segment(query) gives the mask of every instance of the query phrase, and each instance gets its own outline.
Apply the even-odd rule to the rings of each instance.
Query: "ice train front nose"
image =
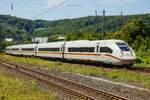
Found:
[[[129,46],[125,43],[117,43],[118,48],[119,47],[121,54],[120,58],[121,60],[121,64],[124,65],[131,65],[135,64],[135,61],[136,57],[134,52],[130,46]]]

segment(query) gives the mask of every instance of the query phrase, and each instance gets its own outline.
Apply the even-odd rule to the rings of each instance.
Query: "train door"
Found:
[[[107,53],[108,55],[107,51],[108,47],[106,43],[105,45],[105,42],[101,44],[100,47],[100,61],[103,63],[108,63],[108,60]]]
[[[38,50],[38,45],[37,43],[34,49],[34,56],[37,56]]]
[[[100,45],[98,43],[96,46],[96,60],[99,61],[100,61]]]
[[[101,63],[105,61],[105,53],[102,53],[101,51],[101,47],[103,47],[103,45],[99,44],[97,44],[96,48],[97,56],[96,57],[97,61],[101,62]]]
[[[64,60],[65,52],[65,44],[64,42],[61,46],[62,57]]]

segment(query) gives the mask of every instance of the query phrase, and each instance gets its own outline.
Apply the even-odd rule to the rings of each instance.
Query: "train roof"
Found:
[[[109,42],[113,43],[120,42],[125,42],[123,40],[112,39],[108,40],[96,40],[91,42]]]
[[[61,44],[66,42],[64,41],[60,41],[58,42],[54,42],[42,43],[41,43],[37,45],[41,45],[54,44]]]
[[[72,43],[79,42],[110,42],[114,43],[119,42],[125,42],[123,40],[111,39],[107,40],[92,40],[94,41],[86,40],[81,40],[69,41],[65,41],[68,42]]]
[[[107,45],[114,44],[117,42],[125,42],[121,40],[117,40],[113,39],[114,40],[96,40],[94,41],[84,40],[70,41],[66,42],[66,46],[69,47],[77,47],[75,46],[82,47],[84,46],[88,47],[92,47],[96,45],[97,44],[105,45],[103,44]]]
[[[33,48],[38,44],[24,44],[20,46],[22,47],[20,48]]]
[[[46,47],[50,46],[53,47],[57,47],[58,45],[58,47],[65,43],[64,41],[59,41],[61,42],[54,42],[46,43],[42,43],[38,44],[38,47]]]
[[[37,44],[23,44],[21,45],[14,45],[6,47],[8,48],[19,48],[28,47],[26,48],[31,47],[32,47],[36,45]]]
[[[84,42],[89,43],[104,43],[108,42],[112,43],[121,42],[125,42],[121,40],[111,39],[109,40],[96,40],[92,41],[86,40],[81,40],[71,41],[67,41],[67,43],[86,43]]]
[[[119,42],[123,42],[125,41],[115,39],[111,39],[109,40],[96,40],[92,41],[88,40],[82,40],[68,41],[62,41],[56,42],[42,43],[38,44],[38,46],[41,47],[46,47],[50,45],[53,46],[59,46],[63,44],[64,43],[66,43],[66,45],[78,44],[79,46],[79,44],[82,45],[86,45],[86,43],[88,47],[88,43],[90,45],[91,44],[92,45],[94,43],[114,43]],[[8,48],[21,48],[25,47],[28,48],[36,46],[37,44],[23,44],[21,45],[16,45],[6,47]]]
[[[20,48],[22,46],[20,45],[11,45],[13,46],[9,46],[9,48]]]

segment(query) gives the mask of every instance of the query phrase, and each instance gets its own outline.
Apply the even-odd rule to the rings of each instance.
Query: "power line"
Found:
[[[47,10],[42,12],[31,18],[31,19],[35,19],[35,18],[44,14],[60,6],[61,6],[69,1],[70,0],[65,0],[65,1],[51,8],[47,9]]]
[[[82,6],[80,5],[79,5],[69,4],[66,6]]]
[[[98,16],[97,8],[98,6],[96,3],[95,8],[96,6],[95,12],[95,16]]]
[[[122,0],[121,1],[121,5],[123,6],[124,1]],[[121,11],[121,16],[123,16],[123,11]]]
[[[41,2],[43,3],[39,2],[41,3],[38,2],[34,2],[36,1],[32,2],[28,1],[30,2],[26,2],[22,0],[19,1],[13,0],[6,1],[8,0],[4,1],[6,2],[1,2],[0,5],[5,5],[5,6],[10,4],[11,2],[15,2],[15,5],[22,5],[21,2],[25,5],[34,6],[47,6],[49,4],[46,3]]]
[[[14,7],[14,2],[15,4],[14,0],[12,0],[10,5],[11,5],[10,9],[12,17],[14,12],[14,17],[15,15],[16,17]]]
[[[99,38],[103,40],[105,35],[105,15],[107,11],[105,10],[99,12],[103,12],[102,13],[101,19],[102,17],[101,21],[102,21],[101,27],[101,31],[100,35],[101,37]]]
[[[11,11],[13,11],[14,6],[12,5],[14,5],[12,1],[11,6]]]
[[[102,20],[102,39],[104,39],[104,37],[105,29],[104,31],[105,26],[104,21],[105,23],[104,19],[105,21],[105,12],[107,11],[103,10],[102,13],[103,13]]]

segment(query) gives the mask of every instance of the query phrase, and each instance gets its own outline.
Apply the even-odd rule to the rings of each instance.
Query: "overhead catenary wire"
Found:
[[[32,19],[34,19],[50,11],[60,6],[61,6],[69,1],[70,0],[66,0],[62,2],[61,3],[56,5],[56,6],[50,8],[42,12],[31,18]]]
[[[67,5],[67,9],[68,19],[69,17],[69,8],[72,7],[78,7],[82,5],[74,4],[69,4]]]
[[[53,8],[51,5],[51,8],[47,7],[47,3],[41,3],[41,4],[38,2],[30,2],[20,1],[22,2],[14,0],[9,0],[9,2],[2,2],[0,5],[3,6],[3,5],[5,6],[9,6],[9,8],[8,13],[13,16],[16,16],[14,15],[18,14],[18,8],[19,8],[19,11],[25,10],[22,12],[26,11],[30,11],[28,10],[27,10],[29,7],[25,7],[30,5],[30,9],[37,10],[33,13],[38,12],[37,14],[31,16],[29,19],[31,18],[34,19],[38,17],[39,16],[43,15],[49,11],[47,10],[51,11],[52,8],[52,10],[55,9],[55,5]],[[122,15],[120,16],[131,14],[129,15],[139,14],[139,10],[138,12],[134,11],[134,12],[131,10],[127,12],[128,11],[126,11],[122,8],[120,8],[120,9],[115,12],[116,11],[107,11],[107,15]],[[99,1],[99,3],[97,3],[94,5],[95,7],[94,11],[93,9],[87,9],[87,10],[86,13],[88,12],[93,14],[97,16],[99,13],[98,11],[99,7],[103,7],[99,4],[103,2],[101,0],[94,0],[98,2]],[[120,5],[125,6],[126,3],[125,0],[120,0]],[[85,10],[86,10],[86,8],[87,8],[89,7],[80,7],[80,9]],[[38,6],[42,6],[42,10],[41,8],[39,12],[39,9],[40,7]],[[146,11],[143,13],[148,13],[150,11]],[[75,4],[71,4],[69,5],[68,3],[69,7],[70,6]],[[60,5],[61,7],[61,3],[59,5],[58,3],[58,7]],[[108,10],[105,8],[104,8],[104,9]],[[65,0],[68,1],[70,0]],[[62,2],[63,3],[66,1]],[[75,12],[70,12],[73,13]],[[84,6],[83,4],[82,6]],[[17,6],[21,6],[19,7]],[[2,7],[1,9],[3,9]],[[140,12],[142,13],[144,12]],[[21,8],[23,9],[20,9]]]
[[[124,1],[122,0],[121,1],[121,5],[123,6]],[[123,16],[123,11],[121,9],[121,16]]]

